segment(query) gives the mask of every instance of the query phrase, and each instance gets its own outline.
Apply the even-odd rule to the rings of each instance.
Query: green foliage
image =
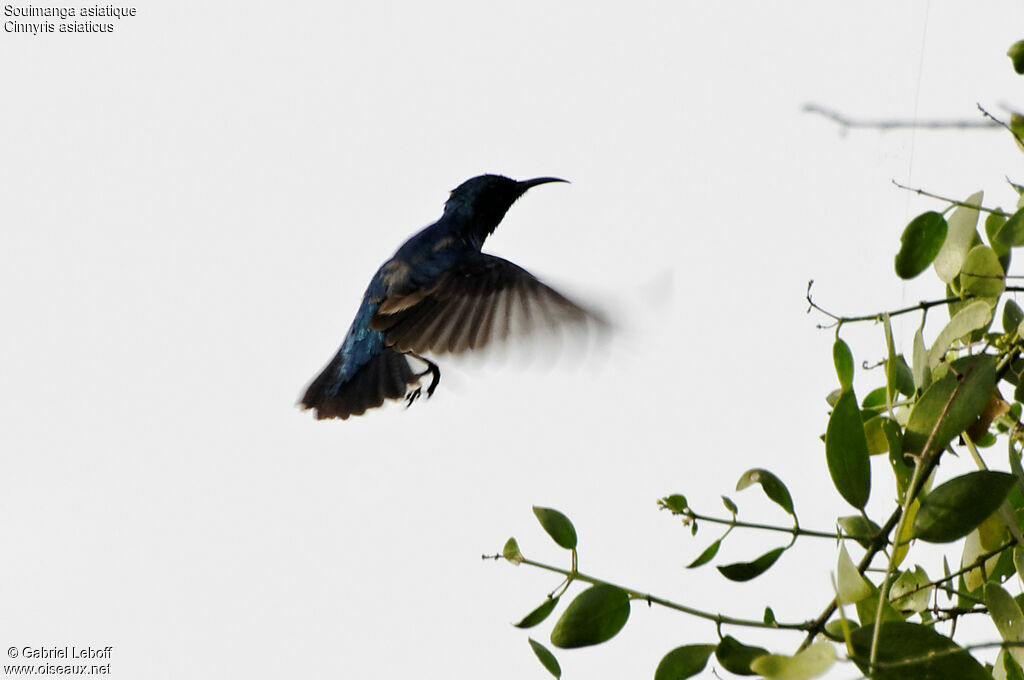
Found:
[[[696,644],[677,647],[664,656],[656,669],[654,677],[655,680],[684,680],[700,673],[706,666],[709,657],[716,650],[716,645]]]
[[[716,556],[721,544],[721,539],[718,539],[710,545],[695,559],[686,568],[695,568],[703,565],[711,561]]]
[[[829,472],[836,488],[846,501],[856,508],[863,508],[869,498],[871,481],[868,444],[864,428],[862,415],[857,406],[856,397],[852,391],[845,391],[834,406],[826,432],[826,456]]]
[[[936,544],[954,541],[967,535],[998,509],[1005,499],[1015,479],[1011,474],[986,471],[976,471],[953,479],[933,490],[924,497],[913,524],[913,537]]]
[[[830,643],[824,640],[819,640],[803,650],[792,656],[772,654],[764,655],[757,658],[750,664],[750,669],[756,673],[770,680],[806,680],[817,677],[827,671],[835,662],[837,657],[835,649]]]
[[[523,618],[519,623],[515,624],[516,627],[525,629],[533,627],[544,621],[557,606],[559,599],[558,597],[549,597],[548,599]]]
[[[793,501],[785,484],[776,476],[768,470],[757,468],[748,471],[742,475],[736,486],[736,490],[740,491],[753,484],[759,484],[767,496],[789,514],[795,516]],[[732,509],[734,514],[738,510]]]
[[[943,377],[932,384],[912,407],[903,438],[903,454],[932,454],[945,448],[955,436],[976,422],[988,401],[995,387],[996,356],[988,355],[978,355],[957,360],[952,363],[953,370],[947,371]],[[931,441],[927,452],[923,448]]]
[[[989,609],[992,618],[1003,640],[1013,645],[1021,645],[1024,641],[1024,617],[1018,604],[1008,592],[996,583],[988,583],[985,587],[985,602]],[[1024,663],[1024,647],[1014,646],[1007,648],[1007,652],[1011,655],[1018,665]]]
[[[881,530],[877,524],[870,520],[860,515],[850,515],[852,516],[838,517],[837,522],[844,535],[857,541],[861,546],[865,548],[869,547],[871,541]]]
[[[575,549],[577,544],[577,536],[573,525],[565,515],[555,509],[533,506],[533,512],[544,529],[559,546],[569,550]]]
[[[505,559],[514,564],[519,564],[522,560],[522,555],[514,538],[509,538],[504,547],[502,553],[502,555]]]
[[[654,671],[655,680],[681,680],[711,671],[779,680],[808,680],[824,674],[838,662],[855,665],[872,680],[1024,680],[1024,595],[1014,596],[1024,578],[1024,471],[1020,452],[1024,439],[1024,308],[1006,297],[1008,272],[1014,251],[1024,248],[1024,185],[1010,182],[1019,195],[1014,213],[986,206],[980,190],[961,201],[918,191],[944,204],[914,217],[903,231],[894,266],[900,279],[916,278],[931,266],[938,280],[933,298],[917,305],[866,316],[845,317],[826,311],[806,296],[812,307],[830,318],[835,335],[831,349],[836,382],[822,405],[824,460],[807,460],[808,469],[827,470],[836,494],[857,510],[813,530],[801,525],[790,490],[778,476],[760,467],[742,473],[735,490],[759,486],[765,496],[745,494],[740,501],[759,504],[753,515],[724,495],[716,514],[702,512],[681,493],[668,494],[657,502],[694,535],[711,524],[723,526],[706,542],[691,546],[690,570],[713,564],[721,576],[733,582],[776,578],[782,554],[816,538],[836,543],[835,563],[821,568],[833,578],[834,594],[817,610],[779,621],[776,614],[803,603],[800,597],[765,607],[760,618],[742,618],[726,612],[730,598],[710,612],[615,584],[579,571],[578,537],[572,522],[557,509],[533,507],[542,528],[569,556],[565,568],[527,559],[512,538],[498,557],[558,574],[563,582],[515,626],[527,629],[544,623],[579,581],[588,585],[570,601],[550,631],[551,644],[559,648],[585,647],[608,641],[627,625],[634,599],[703,619],[720,640],[710,645],[705,637],[667,652]],[[985,666],[953,640],[961,616],[987,614],[1000,637],[986,646],[1002,645],[992,666]],[[727,541],[739,542],[751,531],[768,532],[789,541],[750,560],[716,564]],[[773,651],[741,640],[747,628],[802,632],[805,638],[799,647]],[[880,326],[875,345],[850,347],[849,324],[874,321]],[[547,670],[559,678],[561,671],[552,653],[531,638],[531,647]],[[915,318],[913,341],[894,335],[893,317]],[[939,544],[941,563],[918,565],[922,542]],[[1023,40],[1008,51],[1017,71],[1024,73]],[[1014,116],[1008,127],[1024,131],[1024,117]],[[814,521],[825,523],[820,508],[812,508]],[[798,555],[787,558],[788,564],[800,564]],[[859,403],[854,386],[867,396]]]
[[[1024,74],[1024,41],[1019,41],[1015,43],[1008,49],[1007,54],[1010,58],[1012,62],[1014,70],[1019,74]]]
[[[542,644],[530,637],[528,640],[531,647],[537,657],[545,668],[556,678],[561,678],[561,669],[557,660],[551,652]]]
[[[876,670],[870,676],[875,680],[992,680],[992,676],[967,651],[963,650],[949,638],[924,625],[904,622],[885,622],[880,625],[875,666]],[[869,673],[874,626],[863,626],[852,633],[851,640],[853,651],[852,659],[864,674]]]
[[[557,648],[573,648],[599,644],[615,636],[627,622],[630,612],[629,595],[621,589],[611,585],[603,584],[593,586],[579,594],[570,604],[555,626],[551,634],[551,641]]]
[[[722,565],[717,567],[721,574],[730,580],[741,582],[750,580],[760,575],[769,569],[787,548],[781,547],[769,551],[752,561]]]
[[[1006,250],[1024,245],[1024,209],[1018,211],[1001,223],[996,231],[994,240]]]
[[[906,227],[901,237],[901,247],[895,258],[895,271],[900,278],[907,279],[914,278],[923,272],[933,262],[940,251],[947,235],[948,226],[943,216],[936,212],[926,212],[913,219]]]
[[[852,354],[847,344],[842,340],[837,338],[833,346],[833,358],[841,389],[845,392],[852,389],[852,384],[854,372],[854,364]]]
[[[718,645],[715,651],[715,656],[723,668],[738,675],[753,675],[757,673],[751,669],[751,663],[755,660],[768,654],[768,650],[760,647],[745,645],[731,636],[725,636]]]

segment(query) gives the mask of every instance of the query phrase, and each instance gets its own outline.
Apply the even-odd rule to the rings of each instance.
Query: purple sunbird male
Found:
[[[308,387],[301,401],[302,408],[315,410],[317,418],[347,418],[383,404],[384,400],[404,398],[410,406],[421,394],[420,380],[429,374],[428,398],[440,382],[439,366],[422,355],[426,353],[463,353],[538,327],[605,323],[601,316],[577,304],[510,261],[480,252],[483,244],[518,198],[535,185],[566,181],[548,176],[518,182],[500,175],[482,175],[468,180],[452,191],[440,219],[410,238],[373,276],[345,339],[336,354]],[[410,357],[424,363],[425,370],[415,373],[409,363]]]

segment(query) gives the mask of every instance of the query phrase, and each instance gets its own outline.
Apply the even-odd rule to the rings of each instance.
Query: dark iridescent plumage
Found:
[[[307,389],[300,403],[304,408],[316,410],[317,419],[356,416],[391,399],[406,398],[410,404],[420,395],[420,388],[408,390],[429,373],[432,379],[426,393],[431,396],[441,375],[436,365],[420,355],[424,353],[456,353],[476,349],[514,333],[527,332],[539,326],[552,326],[598,319],[594,315],[547,286],[513,263],[480,252],[484,241],[492,233],[516,199],[534,185],[565,180],[545,177],[519,182],[499,175],[483,175],[466,181],[452,192],[441,218],[409,239],[374,275],[340,350]],[[408,362],[409,355],[426,363],[426,370],[415,374]]]

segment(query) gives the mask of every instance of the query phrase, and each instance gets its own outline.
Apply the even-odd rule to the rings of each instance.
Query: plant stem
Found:
[[[952,573],[948,576],[918,585],[899,596],[894,602],[905,599],[918,592],[930,587],[938,587],[949,580],[950,584],[956,578],[961,575],[983,566],[985,562],[1017,544],[1016,540],[1011,540],[1006,543],[994,549],[980,555],[970,564]]]
[[[758,529],[790,534],[796,536],[807,536],[834,539],[837,540],[843,537],[839,534],[834,532],[828,532],[805,529],[797,526],[791,527],[786,527],[741,521],[732,518],[728,519],[701,515],[691,510],[686,514],[694,519],[707,522],[728,525],[743,528]]]
[[[808,630],[809,623],[775,623],[769,624],[762,621],[743,619],[707,612],[612,583],[577,571],[572,571],[539,562],[523,557],[521,563],[563,575],[574,580],[584,581],[593,585],[610,585],[626,592],[631,598],[645,601],[649,604],[656,604],[720,624],[762,628],[772,628],[794,630]],[[494,558],[502,558],[499,554]]]
[[[985,354],[978,354],[979,358],[972,362],[970,367],[961,377],[952,391],[916,460],[914,472],[901,506],[897,511],[899,515],[893,547],[893,552],[888,562],[886,573],[879,587],[879,598],[873,630],[869,667],[873,668],[876,662],[884,602],[888,601],[889,584],[896,565],[899,542],[903,534],[908,515],[908,511],[923,484],[937,464],[942,452],[942,447],[932,452],[936,436],[942,424],[949,415],[952,405],[958,396],[963,385],[977,366],[980,359]]]
[[[1012,215],[999,209],[992,209],[977,205],[970,204],[931,193],[921,189],[911,187],[901,184],[895,180],[891,182],[899,188],[917,193],[917,194],[943,201],[950,204],[993,214],[1008,218]]]

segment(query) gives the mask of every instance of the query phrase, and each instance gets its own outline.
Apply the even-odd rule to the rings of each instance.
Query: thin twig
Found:
[[[979,556],[969,565],[949,574],[941,579],[937,579],[926,583],[920,584],[891,600],[893,604],[907,598],[920,591],[930,587],[940,587],[945,581],[950,581],[977,568],[983,567],[984,563],[993,557],[1000,554],[1007,549],[1012,547],[1017,544],[1015,540],[1010,540],[1009,542],[997,548],[987,552]]]
[[[956,297],[951,297],[938,300],[922,301],[918,304],[891,311],[858,316],[840,316],[825,309],[812,300],[811,290],[814,280],[809,280],[805,297],[809,305],[808,313],[814,309],[833,319],[837,323],[826,326],[819,325],[819,328],[828,328],[847,323],[866,321],[880,321],[886,313],[891,317],[918,311],[923,311],[940,305],[973,299],[973,295],[964,298]]]
[[[977,299],[990,299],[984,296],[966,295],[962,297],[949,297],[941,299],[926,301],[922,301],[917,304],[886,312],[856,316],[842,316],[826,310],[814,301],[811,296],[811,289],[815,280],[811,279],[808,283],[805,298],[809,304],[808,313],[812,310],[816,310],[834,320],[835,323],[827,325],[818,325],[818,329],[829,329],[842,324],[867,321],[880,322],[885,314],[891,317],[911,313],[917,311],[924,311],[942,305],[960,302],[966,302]],[[1003,292],[1024,292],[1024,286],[1006,286]],[[976,278],[989,278],[985,275],[967,274]],[[1024,278],[1024,277],[992,277],[996,278]]]
[[[1024,142],[1018,134],[1005,122],[995,117],[982,107],[980,103],[977,103],[977,107],[984,116],[992,121],[997,125],[1002,127],[1009,131],[1014,137],[1018,144],[1024,147]]]
[[[932,193],[925,190],[904,185],[892,178],[891,182],[896,186],[901,189],[932,198],[954,205],[997,215],[1007,218],[1012,215],[999,209],[993,209],[978,205],[971,204]]]
[[[741,619],[700,610],[632,589],[614,584],[599,578],[593,577],[578,571],[572,571],[539,562],[522,557],[518,562],[556,573],[595,585],[608,585],[618,588],[626,593],[633,599],[643,600],[651,604],[656,604],[714,622],[719,625],[725,624],[749,627],[770,628],[805,631],[809,630],[810,623],[781,623],[777,622],[767,623],[761,620]],[[492,556],[484,555],[483,559],[505,559],[500,553]]]
[[[804,536],[824,538],[835,540],[845,537],[853,538],[849,536],[842,536],[838,533],[813,530],[806,529],[798,526],[790,527],[747,522],[730,518],[730,519],[702,515],[689,509],[683,513],[672,512],[673,515],[679,514],[697,520],[726,525],[733,527],[756,529],[772,531],[789,534],[796,536]]]
[[[971,120],[941,120],[921,121],[892,119],[888,120],[852,119],[837,112],[816,104],[808,103],[803,107],[803,111],[820,115],[834,122],[844,129],[863,128],[880,130],[907,129],[986,129],[997,127],[993,123]]]

